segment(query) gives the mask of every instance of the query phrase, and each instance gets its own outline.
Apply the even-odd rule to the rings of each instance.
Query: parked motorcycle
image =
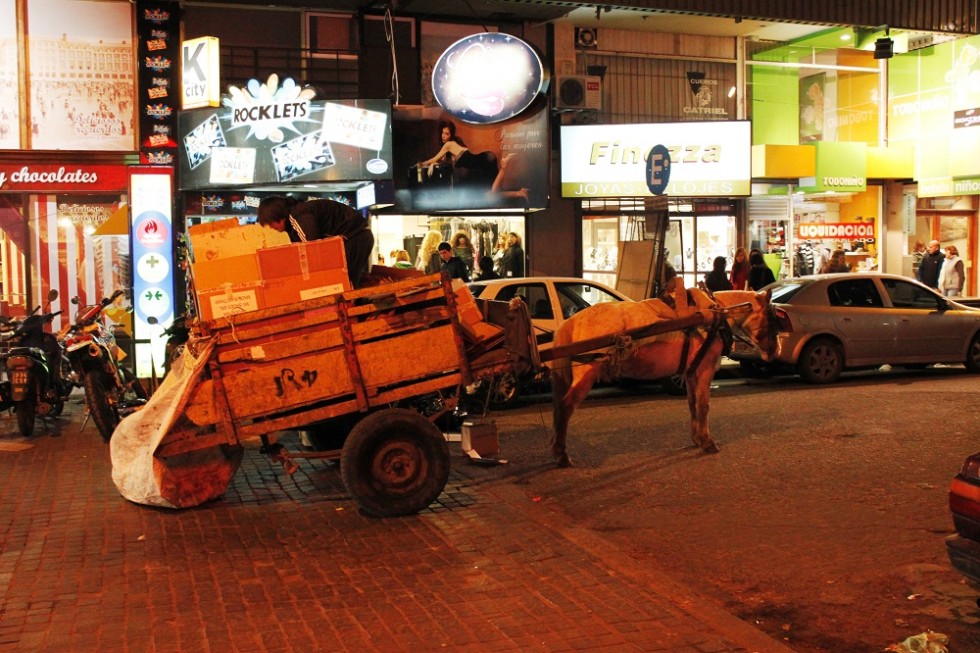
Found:
[[[74,323],[62,330],[66,353],[74,372],[81,379],[89,412],[104,441],[109,441],[115,428],[121,419],[144,404],[147,398],[145,389],[130,371],[118,365],[118,350],[112,330],[105,322],[104,309],[124,293],[121,289],[97,304],[79,307]],[[80,300],[76,296],[71,302],[79,306]]]
[[[11,341],[11,347],[3,356],[9,387],[9,400],[13,406],[21,435],[27,437],[32,436],[37,415],[57,417],[63,410],[72,386],[64,382],[61,375],[62,349],[56,337],[45,329],[61,311],[50,312],[50,306],[58,297],[58,291],[53,289],[49,292],[46,312],[40,313],[41,307],[37,306],[31,314],[16,324]]]

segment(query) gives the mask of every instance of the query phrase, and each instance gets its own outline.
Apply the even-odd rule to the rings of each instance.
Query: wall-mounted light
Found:
[[[874,53],[873,55],[874,59],[891,59],[894,55],[894,44],[891,38],[884,37],[876,40],[875,45]]]
[[[736,86],[731,86],[727,94],[727,97],[730,98],[734,96],[736,92]]]

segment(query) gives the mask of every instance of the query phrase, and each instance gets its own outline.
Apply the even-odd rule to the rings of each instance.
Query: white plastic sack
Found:
[[[143,408],[122,420],[115,430],[110,442],[113,481],[124,498],[137,503],[168,508],[190,507],[219,496],[223,492],[241,460],[241,448],[217,446],[184,454],[168,460],[157,458],[154,454],[168,432],[181,417],[211,353],[213,340],[199,339],[188,343],[180,357],[173,362],[170,372]]]

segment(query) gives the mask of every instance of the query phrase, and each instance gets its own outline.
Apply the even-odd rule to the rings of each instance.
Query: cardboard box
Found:
[[[211,321],[236,314],[259,310],[266,307],[264,299],[265,296],[260,282],[251,282],[244,284],[228,284],[219,288],[197,291],[198,315],[204,321]]]
[[[315,273],[330,270],[347,270],[343,238],[332,237],[324,239],[261,249],[256,252],[260,277],[266,280],[281,277],[308,277]]]
[[[246,255],[253,255],[258,249],[289,245],[289,235],[256,224],[240,225],[236,218],[189,226],[188,231],[193,259],[195,263]]]
[[[191,264],[191,269],[194,282],[194,286],[197,291],[213,289],[228,284],[238,284],[254,282],[260,279],[257,258],[253,253],[249,254],[203,261],[197,261]]]
[[[311,273],[307,276],[298,275],[268,279],[262,281],[265,306],[270,307],[290,304],[335,294],[351,290],[351,286],[348,274],[345,269],[335,269]]]
[[[474,451],[481,457],[490,457],[499,453],[499,441],[497,427],[495,421],[489,418],[467,420],[463,422],[461,432],[461,447],[464,452]]]

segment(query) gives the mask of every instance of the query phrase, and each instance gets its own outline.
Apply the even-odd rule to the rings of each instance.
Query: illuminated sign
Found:
[[[651,152],[659,143],[664,146],[669,156],[669,179],[660,192],[673,196],[746,196],[751,194],[751,124],[747,121],[710,121],[700,122],[616,125],[561,126],[561,196],[569,198],[649,196],[655,194],[648,184],[648,163]]]
[[[97,165],[92,166],[84,165],[0,165],[0,191],[23,191],[60,192],[126,189],[127,184],[127,168],[123,166]]]
[[[524,111],[547,88],[548,77],[540,57],[530,45],[512,35],[500,33],[480,33],[463,38],[444,51],[435,64],[432,74],[433,91],[436,100],[444,110],[462,121],[479,124],[486,124],[504,121]]]
[[[866,240],[875,238],[875,223],[799,223],[798,228],[798,234],[800,239],[857,239]]]
[[[181,74],[182,92],[182,105],[184,109],[220,106],[220,64],[219,41],[217,37],[206,36],[186,41],[182,44]]]
[[[173,269],[169,262],[173,260],[172,204],[173,193],[172,173],[167,168],[133,167],[130,179],[132,252],[133,262],[134,334],[136,341],[136,375],[146,378],[151,377],[151,370],[154,365],[162,376],[166,339],[161,333],[172,323],[174,316],[174,286]],[[156,323],[150,324],[151,316]]]
[[[230,85],[228,94],[222,103],[231,110],[231,130],[245,127],[249,129],[246,139],[267,140],[274,143],[281,143],[285,137],[284,132],[289,130],[299,135],[307,130],[297,128],[294,123],[303,123],[314,122],[309,101],[316,95],[312,88],[300,88],[292,78],[285,78],[280,87],[278,75],[272,73],[264,84],[252,78],[243,89]]]

